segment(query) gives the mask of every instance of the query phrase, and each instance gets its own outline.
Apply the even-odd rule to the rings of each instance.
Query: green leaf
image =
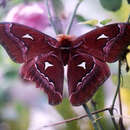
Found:
[[[76,17],[76,18],[78,22],[83,22],[88,20],[86,19],[81,15],[77,14]]]
[[[63,99],[62,103],[56,106],[56,108],[57,110],[64,119],[68,119],[76,116],[76,115],[73,110],[71,106],[69,101],[67,100],[69,99]],[[75,121],[73,121],[69,123],[65,124],[67,125],[67,128],[64,130],[80,130],[79,125],[78,127],[78,123],[75,119]]]
[[[130,14],[130,4],[128,4],[127,0],[122,0],[122,4],[120,9],[112,14],[115,15],[117,20],[121,22],[125,22],[128,21],[128,18]]]
[[[105,25],[113,20],[111,19],[106,19],[101,21],[100,20],[100,24]]]
[[[96,26],[98,24],[98,20],[94,19],[92,20],[85,21],[83,22],[78,23],[81,24],[86,24],[90,26]]]

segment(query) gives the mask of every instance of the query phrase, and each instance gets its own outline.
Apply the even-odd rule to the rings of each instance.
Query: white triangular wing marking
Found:
[[[96,39],[108,38],[109,37],[103,34],[101,35]]]
[[[45,70],[49,67],[54,66],[48,62],[45,62]]]
[[[21,37],[23,38],[27,38],[33,40],[35,39],[30,35],[30,34],[26,34]]]
[[[86,69],[86,64],[87,63],[83,62],[77,66],[82,67],[85,69]]]

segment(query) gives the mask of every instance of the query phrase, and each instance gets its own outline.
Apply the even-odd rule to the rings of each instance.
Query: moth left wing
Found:
[[[89,32],[77,38],[74,42],[74,45],[76,48],[77,46],[79,51],[84,52],[90,54],[95,57],[103,61],[110,62],[114,62],[120,59],[128,45],[130,44],[130,24],[126,23],[115,23],[117,24],[112,24],[104,26],[105,27],[100,27]]]
[[[13,61],[19,63],[23,63],[27,61],[32,58],[41,54],[46,54],[52,50],[53,49],[54,49],[57,42],[57,40],[39,31],[27,26],[16,23],[12,23],[4,22],[2,23],[0,23],[0,43],[6,50],[9,55]]]
[[[64,67],[62,62],[59,57],[52,52],[49,53],[45,55],[41,55],[34,58],[29,61],[22,66],[21,73],[20,73],[22,77],[23,78],[28,80],[33,81],[36,83],[37,87],[41,88],[47,94],[49,102],[49,104],[54,105],[59,104],[62,100],[63,87],[64,71]]]
[[[99,87],[99,86],[103,84],[105,80],[109,77],[110,74],[109,69],[106,63],[103,62],[90,55],[84,53],[80,53],[75,55],[71,57],[70,57],[68,65],[68,85],[70,101],[72,104],[76,106],[84,104],[84,103],[90,99]]]

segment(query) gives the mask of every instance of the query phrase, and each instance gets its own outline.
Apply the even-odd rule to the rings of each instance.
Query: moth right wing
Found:
[[[74,46],[78,48],[76,49],[82,52],[87,53],[103,61],[108,62],[114,62],[120,59],[123,54],[124,54],[126,50],[128,45],[130,45],[130,24],[126,23],[114,23],[116,24],[105,25],[107,26],[97,28],[77,38],[74,42]]]

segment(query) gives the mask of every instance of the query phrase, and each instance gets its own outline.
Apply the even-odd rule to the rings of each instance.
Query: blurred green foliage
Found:
[[[115,12],[112,13],[114,17],[115,18],[119,21],[122,22],[126,22],[128,19],[128,17],[130,13],[130,4],[128,4],[127,0],[122,0],[122,3],[120,9]]]
[[[91,26],[96,26],[98,24],[98,20],[96,19],[91,19],[93,20],[89,20],[79,23],[81,24],[85,24]]]
[[[14,110],[15,109],[17,115],[15,119],[8,119],[2,121],[6,123],[7,123],[10,129],[11,130],[28,130],[29,120],[29,111],[27,107],[26,106],[19,103],[15,103],[14,106],[15,106]]]
[[[87,19],[81,15],[77,14],[76,13],[76,18],[78,22],[85,22]]]
[[[100,24],[105,25],[112,21],[112,19],[105,19],[101,21],[100,20]]]
[[[95,104],[95,106],[91,104],[92,108],[93,111],[100,110],[105,107],[105,98],[104,91],[105,87],[104,89],[105,86],[103,86],[99,87],[99,88],[93,97],[94,98],[92,98]],[[97,115],[96,118],[98,119],[99,118],[98,122],[99,120],[99,125],[101,125],[101,128],[104,130],[114,130],[114,129],[111,123],[111,119],[107,117],[106,116],[104,112],[100,113],[95,115]]]
[[[121,79],[121,87],[130,88],[130,75],[128,74],[124,74]],[[114,84],[117,85],[118,79],[117,75],[112,75],[112,79]]]
[[[110,11],[116,11],[120,9],[122,2],[122,0],[100,0],[102,6],[106,9]]]
[[[63,118],[66,119],[72,118],[76,116],[76,114],[73,110],[68,99],[63,99],[62,103],[56,106],[57,111],[58,111]],[[74,120],[76,121],[73,121],[69,123],[65,124],[67,125],[66,130],[80,130],[80,127],[78,125],[78,121]]]

